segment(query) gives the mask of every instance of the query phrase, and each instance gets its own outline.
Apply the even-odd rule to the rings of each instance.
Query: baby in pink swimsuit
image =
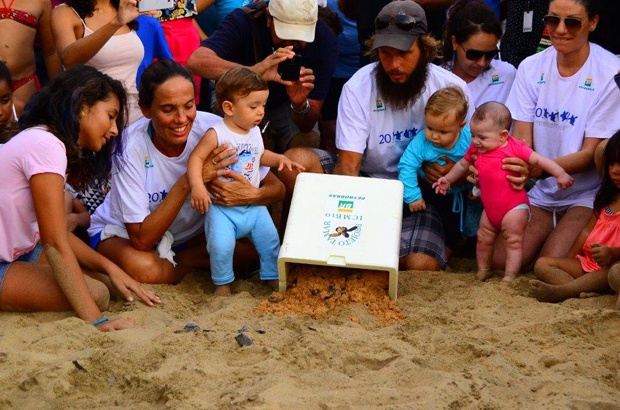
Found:
[[[451,181],[457,181],[468,171],[470,164],[474,164],[478,172],[479,183],[484,210],[480,222],[476,254],[478,267],[476,278],[482,281],[489,279],[493,274],[490,268],[494,242],[501,231],[505,239],[507,256],[503,281],[512,281],[519,273],[522,261],[522,246],[524,233],[529,217],[529,201],[525,190],[515,190],[505,177],[511,173],[502,169],[502,158],[518,157],[532,165],[542,169],[557,178],[558,187],[567,188],[572,185],[573,179],[562,167],[553,161],[538,154],[524,144],[516,141],[508,132],[512,121],[510,112],[506,106],[497,102],[488,102],[477,108],[470,122],[472,144],[465,155],[450,171],[446,176],[441,178],[433,185],[438,193],[445,193],[451,186]]]

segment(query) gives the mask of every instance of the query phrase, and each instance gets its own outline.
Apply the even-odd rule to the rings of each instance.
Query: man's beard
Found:
[[[428,63],[420,59],[417,66],[406,81],[402,83],[394,83],[391,79],[380,62],[377,65],[375,72],[375,78],[379,95],[387,105],[394,110],[402,110],[412,106],[424,90],[428,72]]]

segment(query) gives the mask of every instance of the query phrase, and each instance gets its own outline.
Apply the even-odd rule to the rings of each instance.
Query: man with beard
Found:
[[[466,83],[455,75],[431,63],[436,53],[437,41],[427,34],[427,24],[424,11],[415,1],[392,1],[382,9],[375,20],[375,32],[371,48],[373,54],[379,61],[362,67],[344,86],[339,104],[336,135],[337,157],[318,149],[294,148],[285,153],[289,158],[304,165],[307,172],[324,173],[390,179],[397,179],[398,173],[397,165],[403,152],[411,140],[424,126],[424,108],[428,99],[438,89],[451,85],[458,85],[470,99]],[[429,204],[426,211],[406,215],[403,219],[401,239],[400,260],[401,269],[412,270],[439,270],[445,268],[447,260],[441,214],[436,208]],[[287,188],[287,193],[292,194],[297,173],[284,169],[278,175]],[[452,164],[448,163],[445,167],[437,167],[442,175],[447,173]],[[471,118],[471,107],[466,119]]]

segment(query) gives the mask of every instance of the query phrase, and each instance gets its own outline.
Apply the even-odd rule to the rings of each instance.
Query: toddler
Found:
[[[272,167],[304,170],[303,166],[290,161],[287,157],[264,149],[262,136],[258,126],[264,117],[266,103],[269,92],[267,82],[257,73],[245,67],[236,67],[226,72],[216,83],[216,99],[224,115],[223,121],[216,124],[207,131],[190,156],[188,163],[188,176],[191,189],[191,206],[202,214],[208,210],[205,221],[205,232],[210,260],[212,279],[216,287],[215,295],[228,297],[231,293],[230,284],[234,281],[233,264],[233,253],[237,239],[247,237],[252,241],[260,257],[260,278],[269,283],[272,288],[276,286],[278,277],[277,260],[280,245],[278,233],[265,206],[255,205],[229,207],[212,204],[201,175],[204,162],[214,148],[225,143],[236,149],[238,161],[231,166],[231,170],[240,173],[255,187],[259,186],[260,178],[259,165]]]
[[[465,174],[472,163],[477,167],[482,202],[484,209],[480,222],[476,254],[478,267],[477,278],[482,281],[489,279],[492,275],[490,267],[494,243],[501,231],[506,241],[506,263],[503,281],[510,282],[517,276],[521,268],[523,235],[529,218],[529,201],[525,190],[514,190],[506,178],[508,171],[502,170],[502,159],[510,157],[518,157],[532,165],[542,169],[557,178],[558,187],[567,188],[572,185],[573,179],[557,163],[538,154],[524,144],[516,141],[508,132],[512,121],[510,112],[506,106],[497,102],[488,102],[483,104],[475,111],[470,123],[472,142],[464,158],[457,162],[447,175],[441,178],[433,185],[438,193],[444,193],[451,187],[451,181],[455,181]],[[471,155],[476,155],[475,162]]]
[[[411,212],[423,211],[427,208],[418,183],[418,176],[423,177],[422,164],[426,162],[442,162],[442,157],[446,157],[456,162],[462,158],[470,145],[470,131],[466,124],[466,117],[468,110],[468,103],[464,92],[458,86],[451,86],[437,90],[429,99],[424,109],[425,119],[425,128],[419,132],[406,148],[398,165],[399,173],[398,178],[404,185],[404,200]]]

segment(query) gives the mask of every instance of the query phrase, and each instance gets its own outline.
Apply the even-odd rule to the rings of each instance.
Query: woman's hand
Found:
[[[232,178],[232,181],[223,181],[219,179],[214,179],[209,185],[209,190],[213,195],[212,202],[219,205],[230,206],[248,205],[249,204],[255,203],[259,196],[259,189],[253,186],[245,177],[238,173],[228,170],[225,174],[227,177]]]
[[[519,158],[512,157],[502,159],[502,169],[508,171],[513,172],[519,174],[518,176],[509,175],[505,177],[511,184],[512,188],[516,190],[520,190],[524,189],[525,185],[530,177],[531,176],[530,172],[532,171],[528,163]],[[537,175],[540,176],[540,173]]]
[[[215,180],[219,176],[226,175],[227,170],[225,168],[238,161],[238,157],[235,156],[237,150],[233,148],[228,149],[230,144],[226,143],[214,148],[205,161],[202,170],[202,178],[205,183]]]
[[[96,326],[97,330],[104,332],[120,330],[136,326],[135,320],[126,318],[115,318],[117,319],[112,319],[104,322]]]
[[[148,289],[128,275],[118,267],[115,264],[113,268],[108,269],[107,273],[113,285],[123,296],[127,301],[132,302],[134,300],[132,292],[148,306],[154,306],[154,304],[160,304],[161,300],[157,294],[151,290]]]

